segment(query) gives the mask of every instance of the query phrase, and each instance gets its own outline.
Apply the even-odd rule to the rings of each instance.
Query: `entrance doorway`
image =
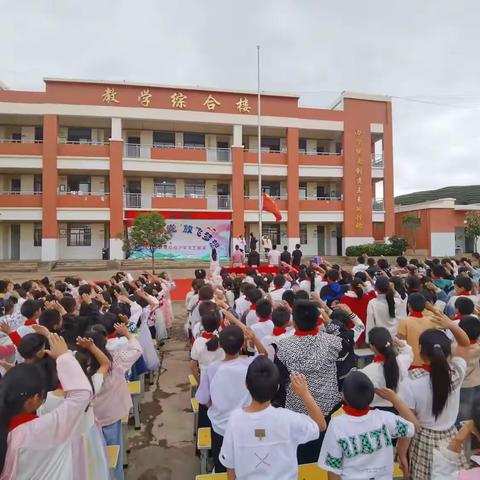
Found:
[[[321,256],[325,255],[325,226],[323,225],[317,225],[317,252],[319,256]]]
[[[11,260],[20,260],[20,224],[11,224],[10,241],[10,254]]]
[[[218,183],[217,186],[218,209],[229,209],[231,208],[230,203],[230,188],[229,184]]]
[[[127,208],[141,208],[141,180],[127,180],[126,185],[126,204]]]

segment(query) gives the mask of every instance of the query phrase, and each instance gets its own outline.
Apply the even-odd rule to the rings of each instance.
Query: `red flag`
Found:
[[[276,203],[269,195],[264,192],[263,195],[263,211],[266,211],[272,213],[275,217],[276,222],[278,222],[282,220],[282,216],[278,207]]]

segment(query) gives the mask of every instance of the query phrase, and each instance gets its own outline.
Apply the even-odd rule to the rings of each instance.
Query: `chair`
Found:
[[[194,430],[193,435],[194,433],[194,439],[197,435],[198,423],[199,405],[198,401],[194,398],[191,398],[191,403],[192,411],[194,415]]]
[[[118,445],[108,445],[110,446],[106,446],[106,450],[110,468],[114,469],[116,468],[119,456],[120,446]]]
[[[188,377],[189,382],[191,387],[191,397],[194,397],[197,389],[198,387],[198,383],[196,379],[193,374],[189,374]]]
[[[197,434],[197,448],[200,452],[201,473],[204,474],[207,472],[207,468],[208,454],[211,449],[212,443],[211,428],[207,427],[203,427],[198,429]]]
[[[140,430],[140,405],[142,390],[141,383],[138,379],[137,381],[128,382],[128,390],[132,398],[133,404],[134,422],[135,430]]]
[[[123,447],[123,463],[124,461],[123,467],[126,468],[128,467],[128,432],[127,434],[128,426],[128,416],[126,416],[121,418],[122,425]]]

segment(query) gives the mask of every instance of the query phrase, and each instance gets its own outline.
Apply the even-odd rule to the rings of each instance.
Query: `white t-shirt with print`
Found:
[[[223,360],[225,357],[225,353],[223,349],[219,347],[214,351],[208,351],[206,345],[209,340],[202,337],[197,337],[192,346],[191,353],[191,359],[197,361],[200,369],[201,375],[205,372],[209,365],[214,362]]]
[[[342,480],[364,480],[368,479],[383,480],[391,480],[393,476],[393,466],[394,460],[392,442],[392,438],[412,437],[415,433],[414,425],[401,417],[390,412],[378,410],[370,410],[367,414],[359,417],[343,414],[331,420],[324,438],[318,462],[320,468],[341,475]]]
[[[236,410],[232,414],[228,424],[219,458],[224,467],[235,469],[236,480],[264,480],[268,479],[283,480],[297,480],[298,468],[296,454],[298,445],[317,439],[319,435],[318,425],[307,415],[296,413],[286,409],[269,407],[261,411],[248,413],[243,410]]]
[[[432,412],[432,404],[433,396],[429,373],[422,369],[415,369],[410,371],[408,377],[400,384],[399,395],[411,409],[415,411],[417,417],[422,427],[438,431],[444,431],[450,429],[455,423],[459,411],[460,389],[465,376],[467,365],[464,359],[460,357],[453,357],[449,363],[451,367],[452,391],[449,396],[444,408],[436,420]]]

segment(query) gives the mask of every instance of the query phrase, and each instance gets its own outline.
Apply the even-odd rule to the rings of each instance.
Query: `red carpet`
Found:
[[[186,295],[191,288],[191,284],[193,277],[191,278],[181,278],[183,279],[173,278],[176,284],[176,288],[172,292],[172,301],[184,301]]]

